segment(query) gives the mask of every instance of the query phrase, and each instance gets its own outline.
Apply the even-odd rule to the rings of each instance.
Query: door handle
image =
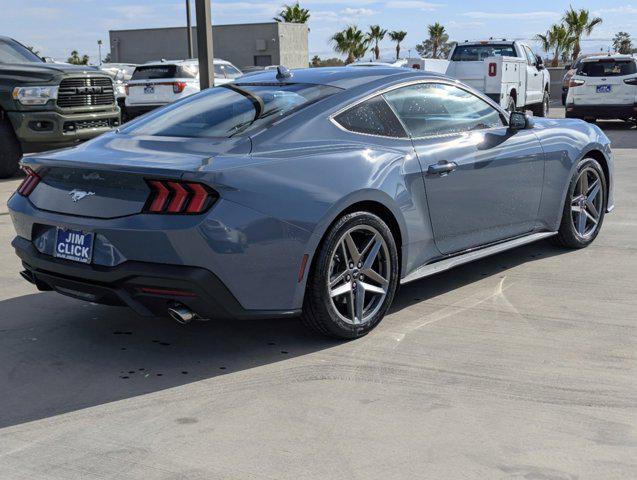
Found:
[[[435,164],[429,165],[427,173],[433,175],[444,175],[452,172],[457,169],[458,166],[457,163],[443,160]]]

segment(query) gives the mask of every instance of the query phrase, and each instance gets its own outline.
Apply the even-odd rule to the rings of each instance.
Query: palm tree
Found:
[[[580,42],[583,36],[589,36],[597,25],[602,24],[602,19],[598,17],[591,17],[590,12],[585,9],[576,10],[571,6],[569,10],[564,14],[563,20],[568,28],[570,35],[574,38],[573,45],[572,60],[576,61],[580,54],[581,50]]]
[[[379,44],[384,38],[387,33],[387,30],[383,29],[378,25],[371,25],[368,33],[367,34],[367,39],[369,43],[374,43],[373,51],[375,56],[375,60],[379,60],[380,56],[380,51]]]
[[[295,23],[307,23],[310,17],[310,14],[308,9],[301,8],[298,1],[293,5],[284,5],[282,11],[273,19],[278,22]]]
[[[393,32],[389,32],[389,37],[390,37],[392,41],[396,42],[396,60],[398,60],[400,56],[400,44],[405,38],[407,34],[407,32],[403,31],[391,31]]]
[[[570,53],[575,41],[575,37],[571,33],[567,26],[560,24],[555,24],[544,34],[536,35],[536,39],[541,43],[543,51],[548,52],[552,50],[554,51],[554,56],[551,63],[551,66],[555,67],[559,65],[559,60]]]
[[[445,31],[445,27],[438,22],[428,26],[429,40],[431,43],[431,50],[432,58],[438,58],[438,55],[441,48],[447,42],[449,38]]]
[[[356,26],[352,25],[343,30],[333,35],[330,40],[333,45],[334,50],[339,53],[347,55],[346,64],[353,63],[355,60],[364,56],[368,47],[368,40],[363,32]]]

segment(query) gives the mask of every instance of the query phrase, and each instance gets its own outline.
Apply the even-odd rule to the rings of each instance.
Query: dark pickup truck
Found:
[[[93,67],[51,63],[47,63],[15,40],[0,36],[0,178],[7,178],[16,173],[21,156],[26,153],[65,147],[89,139],[118,127],[120,123],[120,110],[116,102],[112,80],[109,76]]]

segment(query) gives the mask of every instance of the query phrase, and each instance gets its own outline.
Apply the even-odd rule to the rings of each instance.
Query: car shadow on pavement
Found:
[[[307,331],[298,319],[193,322],[186,327],[166,318],[143,318],[124,308],[100,306],[73,300],[54,293],[35,293],[0,302],[0,428],[74,411],[277,362],[341,345],[339,341],[327,339]],[[435,281],[423,280],[409,284],[399,291],[391,311],[396,311],[527,262],[565,252],[546,243],[541,242],[469,264],[435,276]]]

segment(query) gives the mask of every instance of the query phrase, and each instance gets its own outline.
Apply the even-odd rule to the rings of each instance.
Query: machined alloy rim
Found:
[[[391,268],[391,262],[388,247],[382,235],[373,227],[366,225],[360,225],[350,229],[341,236],[331,256],[327,284],[327,288],[332,306],[342,321],[354,325],[362,325],[367,323],[380,309],[387,295],[390,282]]]
[[[574,228],[580,238],[587,239],[597,230],[602,213],[603,205],[603,195],[602,180],[600,174],[593,168],[589,167],[581,171],[576,182],[571,201],[571,216]]]

